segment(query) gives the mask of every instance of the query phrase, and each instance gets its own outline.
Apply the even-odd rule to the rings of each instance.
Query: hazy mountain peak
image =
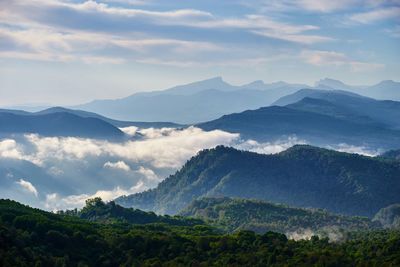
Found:
[[[350,87],[341,81],[329,78],[325,78],[316,82],[315,87],[321,87],[321,86],[325,87],[329,87],[335,89],[348,89],[346,88]]]
[[[387,87],[385,86],[396,86],[400,88],[400,83],[392,80],[384,80],[373,86],[374,87],[383,86]]]
[[[160,93],[174,94],[181,95],[191,95],[199,92],[202,91],[213,89],[223,91],[227,91],[234,90],[237,88],[236,87],[229,84],[222,79],[222,77],[218,76],[212,78],[195,82],[187,84],[176,86],[161,92]]]
[[[265,86],[265,84],[263,80],[257,80],[252,82],[251,82],[247,84],[245,84],[241,87],[254,87]]]

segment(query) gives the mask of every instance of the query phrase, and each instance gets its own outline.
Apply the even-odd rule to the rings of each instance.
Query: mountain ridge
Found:
[[[280,153],[271,155],[265,155],[237,150],[233,148],[219,146],[213,149],[202,151],[192,158],[178,171],[164,180],[154,189],[133,195],[117,198],[116,203],[124,206],[150,210],[160,213],[175,214],[192,201],[200,197],[222,196],[259,199],[301,207],[323,208],[335,213],[351,215],[373,216],[379,209],[392,203],[399,202],[400,197],[397,193],[400,188],[400,182],[398,175],[400,167],[395,161],[369,157],[323,149],[305,145],[297,145]]]

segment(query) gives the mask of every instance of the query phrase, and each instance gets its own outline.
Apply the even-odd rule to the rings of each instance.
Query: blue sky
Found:
[[[0,2],[0,105],[4,106],[28,103],[46,103],[56,105],[70,105],[101,98],[116,98],[126,96],[138,91],[162,89],[178,84],[219,76],[234,84],[242,84],[261,79],[266,82],[281,81],[312,84],[318,79],[328,77],[342,80],[351,84],[373,84],[385,79],[400,80],[400,0],[339,0],[333,1],[319,0],[249,0],[185,0],[105,0],[101,1],[53,0],[10,0]]]

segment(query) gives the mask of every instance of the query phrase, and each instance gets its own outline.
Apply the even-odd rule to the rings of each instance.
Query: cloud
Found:
[[[253,31],[253,33],[263,36],[272,38],[277,39],[285,40],[286,41],[304,44],[308,44],[308,45],[316,43],[327,42],[335,40],[334,38],[323,36],[314,35],[294,34],[284,34],[276,32],[262,31]]]
[[[300,140],[296,137],[294,136],[287,139],[278,140],[274,142],[270,142],[260,143],[254,140],[247,140],[236,145],[234,146],[239,149],[250,151],[262,154],[273,154],[281,152],[297,144],[306,144],[308,143],[304,140]]]
[[[195,127],[189,127],[185,129],[164,128],[160,129],[145,129],[128,127],[122,129],[132,134],[133,138],[124,142],[111,142],[89,139],[70,137],[43,137],[31,134],[0,140],[0,160],[13,158],[24,162],[6,160],[7,166],[0,165],[0,173],[7,177],[10,182],[9,188],[10,196],[18,197],[18,192],[11,192],[16,189],[10,185],[17,184],[25,190],[37,196],[38,203],[29,203],[49,210],[81,207],[87,198],[99,196],[106,200],[110,200],[121,195],[125,195],[156,187],[161,180],[177,171],[188,160],[201,150],[221,145],[231,146],[240,149],[265,154],[272,154],[281,152],[297,144],[308,144],[307,140],[298,139],[296,136],[263,143],[252,140],[242,140],[239,134],[230,133],[218,130],[207,132]],[[378,149],[371,149],[367,147],[360,147],[344,144],[330,144],[328,148],[346,152],[374,156],[382,152]],[[17,173],[19,177],[29,175],[30,182],[23,180],[13,180]]]
[[[131,170],[129,166],[124,161],[110,162],[109,161],[104,164],[104,168],[117,169],[125,171],[129,171]]]
[[[44,202],[44,206],[46,209],[54,211],[67,209],[80,208],[84,206],[86,200],[91,198],[98,197],[102,198],[103,201],[110,201],[120,196],[132,194],[143,191],[148,189],[145,184],[140,180],[136,185],[128,189],[123,189],[118,186],[111,190],[100,190],[95,193],[90,195],[88,194],[73,195],[65,196],[61,196],[56,193],[47,194]]]
[[[261,4],[263,12],[272,12],[270,11],[279,12],[295,12],[304,11],[308,12],[329,13],[352,8],[357,5],[357,6],[361,6],[365,5],[367,1],[359,0],[338,0],[334,1],[326,0],[273,0],[262,0],[260,5],[258,2],[259,7]]]
[[[33,194],[37,197],[38,197],[38,192],[36,188],[28,181],[26,181],[22,179],[21,179],[15,183],[19,184],[24,190],[25,190]]]
[[[145,176],[147,179],[151,180],[160,181],[160,179],[155,173],[153,170],[146,168],[142,166],[141,165],[138,171],[137,169],[137,172]]]
[[[216,15],[206,11],[194,9],[148,10],[122,6],[113,6],[113,1],[106,3],[91,1],[80,2],[37,0],[35,1],[15,0],[5,4],[0,4],[0,20],[13,27],[0,25],[0,36],[7,45],[0,47],[0,57],[16,59],[55,62],[82,62],[88,64],[122,64],[128,62],[135,62],[145,64],[170,65],[183,67],[196,66],[212,59],[214,64],[223,63],[238,57],[248,57],[249,50],[245,47],[230,45],[232,39],[243,39],[237,36],[250,34],[294,43],[310,45],[334,40],[334,38],[312,34],[305,34],[305,32],[319,30],[319,26],[282,22],[258,14],[242,14],[231,18],[221,15]],[[256,54],[254,59],[262,55]],[[201,34],[191,34],[197,31]]]
[[[372,71],[386,67],[384,64],[376,63],[363,62],[351,59],[345,55],[345,54],[333,51],[327,51],[309,50],[307,51],[303,51],[300,56],[306,63],[317,66],[345,66],[349,67],[351,71],[356,72],[361,72]]]
[[[23,157],[20,150],[18,148],[17,143],[15,140],[11,139],[7,139],[3,140],[0,140],[0,157],[11,158],[19,159],[23,159]]]
[[[367,156],[371,156],[371,157],[380,155],[381,154],[385,151],[381,149],[373,149],[363,146],[356,146],[348,144],[342,143],[341,144],[333,145],[328,145],[327,148],[335,150],[342,152],[358,154]]]
[[[390,7],[386,8],[383,8],[370,11],[362,13],[358,13],[351,16],[350,19],[356,22],[364,24],[372,23],[384,20],[396,19],[400,19],[400,7]]]

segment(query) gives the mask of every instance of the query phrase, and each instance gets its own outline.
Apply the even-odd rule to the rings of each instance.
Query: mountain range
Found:
[[[221,196],[258,199],[300,207],[322,208],[335,213],[373,217],[382,208],[391,204],[400,202],[400,182],[399,178],[400,166],[397,161],[378,157],[369,157],[345,153],[303,145],[297,145],[281,153],[272,155],[263,155],[221,146],[208,150],[204,150],[187,162],[179,171],[162,181],[156,188],[144,192],[118,198],[116,202],[127,207],[133,207],[168,214],[176,214],[192,201],[199,198]]]
[[[248,109],[255,109],[270,105],[283,96],[290,94],[302,89],[344,90],[379,99],[394,100],[400,101],[400,84],[393,81],[384,81],[372,86],[350,86],[336,80],[324,79],[316,83],[314,87],[303,84],[292,84],[281,82],[267,84],[262,81],[257,81],[239,86],[235,86],[223,81],[220,76],[206,80],[192,83],[158,91],[136,93],[124,98],[112,100],[97,100],[73,107],[79,109],[95,112],[113,118],[124,120],[155,121],[172,121],[183,124],[190,124],[208,121],[230,113],[241,112]]]
[[[36,133],[45,136],[69,136],[112,139],[119,139],[123,137],[124,133],[116,127],[98,118],[82,117],[69,112],[59,112],[43,114],[28,115],[17,114],[10,112],[0,112],[0,134],[15,134]]]
[[[113,100],[98,100],[85,104],[72,107],[94,112],[105,115],[109,117],[125,120],[154,121],[172,121],[183,124],[207,121],[229,113],[241,111],[251,108],[256,108],[269,105],[274,101],[283,96],[296,91],[307,86],[303,85],[291,85],[283,83],[268,85],[258,82],[242,86],[233,86],[225,82],[219,77],[211,79],[172,88],[163,91],[145,92],[134,94],[125,98]]]
[[[338,144],[342,143],[376,148],[391,149],[400,147],[400,102],[392,101],[381,101],[342,91],[332,90],[303,89],[283,97],[276,101],[273,106],[265,107],[254,110],[249,110],[239,113],[225,115],[215,120],[196,125],[206,131],[218,129],[234,133],[240,133],[242,138],[255,140],[261,142],[269,142],[293,136],[319,146],[325,146],[329,144]]]
[[[14,134],[35,133],[45,136],[65,136],[107,139],[118,140],[124,137],[124,133],[118,128],[133,126],[143,128],[182,127],[178,124],[169,122],[142,122],[120,121],[108,118],[98,114],[86,111],[69,109],[61,107],[54,107],[36,112],[29,112],[21,110],[0,109],[0,135]]]

